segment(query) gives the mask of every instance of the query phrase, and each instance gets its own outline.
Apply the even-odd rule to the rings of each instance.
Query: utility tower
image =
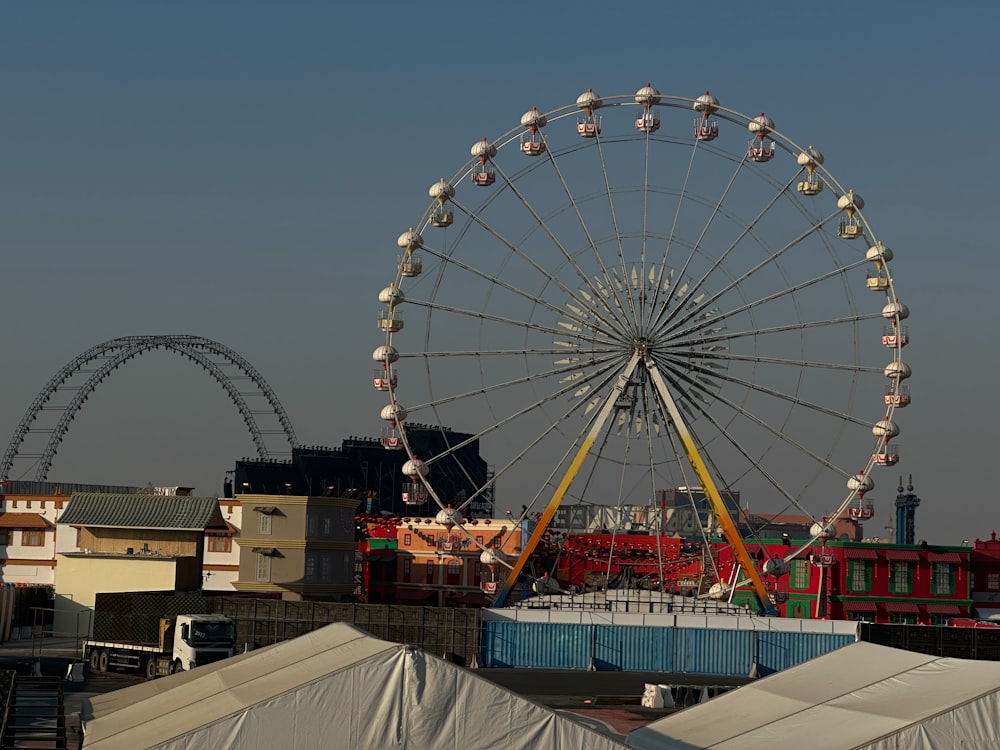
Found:
[[[905,494],[901,476],[895,503],[896,509],[896,544],[914,544],[915,536],[915,511],[920,502],[920,498],[913,494],[912,475],[909,475]]]

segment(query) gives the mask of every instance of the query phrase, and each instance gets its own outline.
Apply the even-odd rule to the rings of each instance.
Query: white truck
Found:
[[[223,659],[234,655],[235,628],[232,620],[224,615],[210,614],[191,614],[160,618],[159,637],[156,642],[144,642],[140,640],[110,640],[88,639],[84,641],[82,656],[84,661],[93,671],[106,672],[112,669],[143,673],[147,679],[191,669]]]

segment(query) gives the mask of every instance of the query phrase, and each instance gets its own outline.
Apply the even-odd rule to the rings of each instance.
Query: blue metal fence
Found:
[[[702,674],[746,676],[754,669],[761,675],[784,669],[857,641],[854,635],[825,633],[616,625],[503,621],[484,621],[479,664],[484,667],[525,667],[549,669],[580,669],[676,672]]]

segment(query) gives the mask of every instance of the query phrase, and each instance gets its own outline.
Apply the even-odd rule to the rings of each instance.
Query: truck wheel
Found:
[[[149,657],[146,662],[144,671],[146,680],[153,680],[157,675],[157,661],[156,657]]]
[[[99,661],[100,649],[92,649],[89,655],[89,665],[91,670],[97,671],[99,667]]]
[[[183,671],[180,660],[176,660],[171,663],[170,670],[170,674],[175,674]]]
[[[101,649],[98,656],[98,670],[103,673],[107,672],[109,664],[109,656],[107,650]]]

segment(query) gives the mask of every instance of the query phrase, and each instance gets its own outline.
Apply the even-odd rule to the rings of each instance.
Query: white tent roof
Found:
[[[482,750],[545,748],[623,750],[625,744],[521,697],[462,668],[408,646],[380,640],[351,625],[338,623],[265,649],[92,699],[84,708],[86,750],[118,748],[160,748],[165,749],[238,747],[242,750],[332,747],[354,750],[377,748]]]
[[[860,642],[811,660],[635,730],[628,735],[628,745],[639,750],[772,750],[777,747],[808,747],[812,750],[868,750],[1000,747],[1000,663],[936,657]]]

